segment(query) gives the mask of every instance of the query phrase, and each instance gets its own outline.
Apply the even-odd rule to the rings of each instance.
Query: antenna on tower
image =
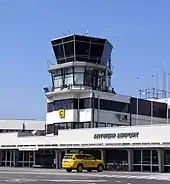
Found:
[[[46,62],[48,68],[50,65],[50,61],[48,60]]]
[[[85,30],[84,34],[85,32],[85,35],[88,35],[88,30]]]
[[[50,67],[50,65],[54,65],[54,63],[53,63],[49,60],[46,61],[47,67]]]
[[[163,79],[162,77],[163,81],[163,88],[164,98],[166,98],[166,82],[165,69],[163,67]]]
[[[71,29],[69,29],[68,32],[69,36],[71,33]]]

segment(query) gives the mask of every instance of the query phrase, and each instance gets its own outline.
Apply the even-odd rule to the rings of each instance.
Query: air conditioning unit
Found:
[[[128,121],[128,115],[120,114],[116,114],[117,119],[120,121]]]

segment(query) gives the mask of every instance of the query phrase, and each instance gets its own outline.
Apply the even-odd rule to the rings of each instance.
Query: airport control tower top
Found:
[[[70,86],[87,86],[95,90],[106,91],[111,88],[111,77],[112,73],[111,66],[111,54],[113,46],[107,39],[92,37],[85,35],[79,35],[73,34],[71,35],[65,36],[58,38],[52,40],[51,42],[54,53],[56,60],[56,64],[48,69],[52,76],[53,89]]]
[[[73,61],[79,61],[95,63],[96,64],[107,65],[107,62],[111,54],[112,48],[112,46],[110,42],[109,42],[105,39],[93,37],[77,35],[69,35],[71,36],[67,36],[60,38],[55,39],[51,41],[54,52],[57,62],[57,64],[60,64]]]

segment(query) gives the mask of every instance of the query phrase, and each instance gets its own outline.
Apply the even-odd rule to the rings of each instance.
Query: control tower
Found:
[[[48,70],[51,75],[52,79],[52,88],[44,88],[47,101],[47,113],[46,117],[47,127],[47,133],[56,133],[58,129],[92,128],[97,127],[104,126],[105,122],[100,122],[100,110],[99,110],[104,103],[104,98],[108,98],[108,93],[115,94],[115,93],[111,86],[111,77],[112,73],[111,66],[111,54],[113,46],[107,39],[100,38],[81,35],[72,34],[72,35],[65,36],[52,40],[51,42],[56,61],[56,65],[49,66]],[[105,119],[105,121],[111,124],[110,120]]]
[[[97,90],[101,90],[107,91],[111,86],[110,82],[112,72],[111,71],[111,56],[112,46],[110,42],[105,39],[85,36],[75,35],[72,35],[64,37],[55,39],[51,41],[52,47],[55,55],[56,61],[56,65],[49,68],[49,71],[52,75],[53,89],[51,90],[55,90],[58,88],[73,86],[82,86],[91,88]]]

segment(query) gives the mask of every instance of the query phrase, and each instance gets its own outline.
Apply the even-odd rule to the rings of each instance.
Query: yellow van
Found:
[[[102,172],[104,168],[104,161],[102,160],[97,159],[91,155],[89,154],[84,154],[70,153],[65,155],[62,161],[62,168],[66,169],[67,172],[71,172],[73,170],[77,170],[77,172],[82,172],[84,170],[88,170],[86,171],[91,172],[93,170],[97,170],[98,172]]]

